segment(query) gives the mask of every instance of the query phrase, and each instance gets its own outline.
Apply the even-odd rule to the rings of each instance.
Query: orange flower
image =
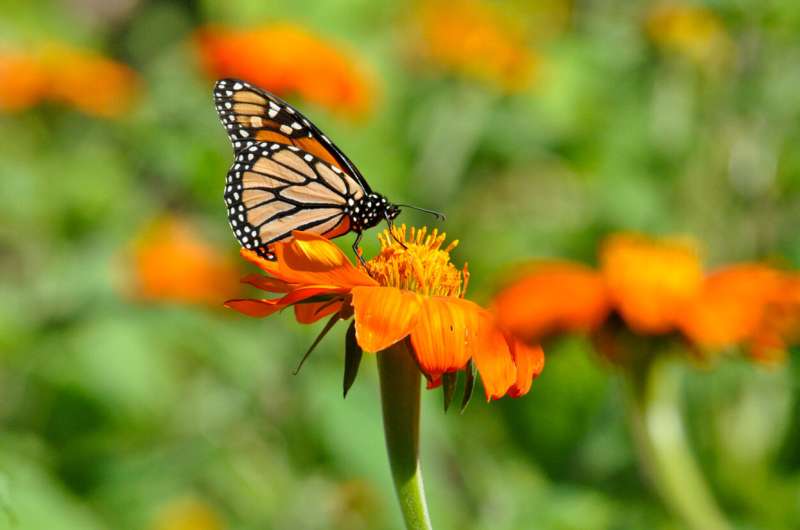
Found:
[[[429,0],[421,3],[416,14],[417,25],[420,33],[418,52],[430,61],[456,73],[482,81],[508,91],[524,89],[533,78],[539,59],[527,45],[525,32],[522,27],[491,4],[477,0]]]
[[[634,331],[647,334],[665,333],[674,329],[686,305],[700,290],[703,278],[701,264],[696,249],[688,243],[675,240],[656,240],[635,234],[619,234],[607,239],[601,250],[601,267],[614,305],[626,322]]]
[[[691,341],[705,348],[714,349],[731,346],[745,341],[754,334],[764,318],[767,305],[774,296],[780,283],[780,272],[762,265],[754,264],[742,264],[729,267],[711,274],[705,279],[702,288],[685,308],[680,317],[680,328]]]
[[[763,318],[751,336],[749,342],[749,352],[754,359],[764,362],[776,362],[784,359],[788,346],[800,344],[800,275],[783,273],[780,277],[772,296],[766,305]]]
[[[60,44],[52,44],[44,49],[42,56],[43,62],[51,77],[50,86],[48,94],[51,99],[69,104],[90,115],[107,118],[122,116],[130,110],[140,87],[140,82],[136,73],[126,65],[106,58],[94,52],[74,48]]]
[[[238,286],[230,279],[235,277],[237,270],[234,264],[201,238],[187,221],[174,218],[166,218],[156,222],[136,241],[132,252],[133,280],[127,289],[133,297],[145,300],[156,300],[216,304],[239,291]]]
[[[381,253],[366,263],[366,269],[354,267],[339,248],[323,237],[305,232],[294,232],[294,240],[276,245],[276,261],[266,261],[251,251],[243,250],[242,255],[270,276],[246,276],[245,282],[270,292],[284,294],[279,298],[256,300],[231,300],[225,305],[251,316],[266,316],[289,306],[294,307],[297,320],[302,323],[313,322],[325,315],[336,313],[344,319],[354,314],[356,339],[362,350],[378,353],[407,337],[421,371],[428,377],[430,389],[441,384],[443,375],[465,369],[470,361],[474,362],[481,376],[488,399],[525,394],[543,366],[543,354],[540,348],[527,346],[507,337],[500,329],[489,312],[463,297],[468,277],[466,269],[459,271],[450,261],[450,252],[457,243],[442,248],[445,236],[434,231],[428,236],[425,229],[407,231],[404,226],[395,232],[398,242],[385,230],[380,237]]]
[[[527,342],[538,340],[552,333],[574,331],[587,332],[596,328],[605,320],[610,308],[608,293],[602,276],[588,267],[576,263],[555,261],[537,263],[529,267],[521,277],[502,290],[494,299],[492,308],[502,326],[521,339]]]
[[[140,88],[138,76],[129,67],[89,51],[82,50],[58,43],[50,43],[32,52],[21,52],[0,54],[0,109],[11,110],[20,110],[48,100],[68,104],[90,115],[107,118],[121,116],[129,110]]]
[[[723,64],[731,54],[732,44],[720,19],[711,11],[702,7],[674,3],[660,5],[651,10],[646,20],[646,29],[651,39],[664,50],[677,53],[696,63],[703,65]]]
[[[204,66],[209,76],[213,78],[230,77],[241,78],[280,95],[298,94],[305,99],[336,111],[346,111],[352,114],[361,114],[368,110],[373,96],[371,82],[354,60],[329,43],[313,35],[304,29],[290,24],[274,24],[246,30],[238,30],[217,26],[204,27],[196,33],[195,42]]]
[[[33,54],[21,52],[10,52],[2,51],[0,55],[0,110],[16,111],[24,109],[39,103],[44,96],[48,82],[47,75],[38,58]]]

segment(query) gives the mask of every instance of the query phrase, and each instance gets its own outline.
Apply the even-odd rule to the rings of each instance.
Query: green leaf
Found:
[[[302,367],[304,363],[319,343],[327,334],[332,328],[340,318],[338,313],[335,313],[327,323],[310,347],[301,360],[292,375],[297,375]]]
[[[444,403],[444,410],[447,412],[455,392],[457,380],[457,372],[449,372],[442,375],[442,387]]]
[[[345,350],[345,367],[343,381],[343,396],[345,399],[350,388],[354,382],[357,376],[363,352],[356,340],[355,327],[355,321],[352,321],[346,333]]]
[[[474,365],[470,359],[465,367],[466,377],[464,388],[462,401],[460,411],[460,413],[463,413],[467,406],[472,396],[474,387],[475,380],[475,376]]]

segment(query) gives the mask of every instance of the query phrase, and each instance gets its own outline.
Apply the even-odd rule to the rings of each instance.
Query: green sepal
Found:
[[[462,401],[460,409],[460,413],[463,413],[467,406],[472,396],[475,382],[475,372],[473,363],[470,359],[465,368],[465,372],[466,376],[463,393]]]
[[[442,375],[442,386],[444,410],[446,413],[452,401],[452,399],[456,389],[457,379],[457,372],[447,372]]]
[[[345,399],[350,388],[356,379],[363,353],[363,351],[357,342],[355,330],[355,321],[353,321],[348,328],[345,339],[345,361],[343,383],[343,396]]]
[[[340,318],[339,313],[335,313],[327,323],[300,361],[293,373],[293,375],[297,375],[302,367],[304,363],[316,347],[338,321]]]

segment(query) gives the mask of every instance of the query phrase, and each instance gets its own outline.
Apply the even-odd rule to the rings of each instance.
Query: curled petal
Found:
[[[258,254],[252,250],[241,248],[240,250],[240,254],[244,259],[260,268],[265,272],[274,276],[279,276],[280,267],[277,261],[268,260]]]
[[[328,272],[345,267],[352,267],[348,259],[338,247],[327,239],[318,235],[296,230],[293,234],[294,239],[286,244],[277,245],[282,251],[276,261],[284,263],[289,269],[308,272]]]
[[[508,390],[517,379],[517,370],[505,336],[497,326],[491,314],[481,309],[478,319],[478,332],[473,357],[477,369],[480,374],[487,400],[497,399],[505,395]]]
[[[332,301],[315,302],[298,304],[294,306],[295,316],[297,321],[302,324],[308,324],[313,323],[322,318],[341,310],[342,302],[337,300],[330,300]]]
[[[265,291],[277,293],[287,293],[291,291],[291,287],[286,282],[282,280],[257,274],[251,274],[242,278],[241,282],[248,284]]]
[[[322,297],[326,296],[330,298],[340,295],[346,292],[346,290],[333,286],[310,285],[295,289],[277,301],[283,305],[286,306],[302,302],[310,298],[317,297]]]
[[[530,346],[514,339],[510,344],[513,358],[516,365],[516,380],[508,391],[508,395],[512,397],[519,397],[525,395],[529,390],[533,381],[542,371],[544,367],[545,359],[544,353],[540,345]]]
[[[291,283],[320,284],[331,284],[343,287],[351,287],[359,285],[378,285],[375,281],[365,272],[353,266],[341,250],[327,239],[319,235],[307,232],[294,231],[292,240],[274,245],[279,269],[274,275]]]
[[[228,300],[224,305],[227,307],[252,317],[266,317],[286,307],[286,305],[280,303],[276,300],[242,299]]]
[[[478,306],[462,299],[435,297],[423,300],[417,322],[411,334],[412,344],[421,369],[435,382],[441,374],[463,368],[471,356],[477,336],[477,328],[478,316],[475,310]]]
[[[352,303],[355,312],[356,332],[357,341],[364,351],[377,352],[385,349],[407,336],[416,324],[419,315],[421,303],[421,297],[414,293],[390,287],[367,287],[363,286],[352,288]]]

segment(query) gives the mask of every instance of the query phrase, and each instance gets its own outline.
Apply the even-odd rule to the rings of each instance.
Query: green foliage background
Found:
[[[297,377],[290,373],[317,330],[295,325],[290,314],[261,321],[213,308],[132,302],[120,294],[120,254],[148,221],[170,211],[191,217],[225,253],[236,254],[220,195],[231,152],[210,101],[210,81],[202,75],[187,39],[198,24],[291,21],[343,45],[372,68],[381,94],[369,119],[355,124],[294,98],[355,161],[376,189],[394,199],[444,210],[447,232],[461,241],[454,260],[470,263],[472,297],[485,302],[510,266],[531,257],[556,256],[593,262],[602,236],[618,230],[692,234],[704,243],[708,264],[765,258],[800,267],[800,3],[723,0],[705,2],[723,22],[739,53],[733,67],[711,74],[684,58],[657,50],[641,28],[648,2],[574,2],[568,30],[537,47],[547,73],[531,90],[507,96],[469,80],[422,71],[408,61],[407,8],[400,3],[359,0],[328,0],[312,3],[251,1],[139,1],[126,17],[110,23],[84,16],[79,2],[5,0],[0,7],[0,36],[11,43],[58,39],[98,49],[131,65],[145,78],[146,94],[130,117],[105,122],[53,105],[0,118],[0,528],[31,530],[137,529],[150,527],[157,512],[172,500],[190,496],[206,502],[231,529],[391,529],[401,525],[385,460],[374,362],[368,359],[346,402],[340,394],[344,328],[333,332]],[[549,345],[546,370],[526,398],[485,404],[476,398],[464,415],[442,413],[439,393],[423,395],[423,460],[434,523],[438,528],[592,530],[681,529],[645,484],[635,464],[617,377],[580,339]],[[720,503],[740,529],[795,529],[800,519],[800,367],[796,356],[771,371],[734,358],[709,369],[685,367],[684,383],[691,438]],[[506,8],[535,13],[537,4],[518,2]],[[430,219],[405,212],[407,223],[430,223]],[[365,237],[367,255],[378,247],[374,237]]]

